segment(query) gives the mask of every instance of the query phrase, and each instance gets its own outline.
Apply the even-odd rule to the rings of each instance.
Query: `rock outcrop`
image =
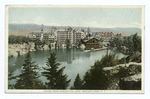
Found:
[[[32,42],[28,43],[30,44],[23,43],[25,44],[9,44],[8,47],[8,56],[10,57],[17,56],[25,54],[30,51],[35,51],[34,47],[34,43]]]
[[[8,56],[11,57],[22,55],[28,53],[30,51],[36,51],[35,46],[36,45],[32,42],[27,43],[29,44],[24,43],[22,44],[9,44],[8,47]],[[50,50],[49,45],[43,45],[45,46],[40,45],[38,47],[37,45],[37,50]],[[51,44],[51,49],[54,49],[55,48],[54,44]]]
[[[124,64],[120,64],[116,66],[110,67],[106,67],[102,69],[106,72],[105,73],[110,75],[112,81],[111,82],[108,88],[110,90],[119,90],[117,89],[124,90],[141,90],[141,69],[142,71],[141,63],[131,62],[130,63]]]
[[[120,81],[119,85],[121,90],[141,90],[141,72],[140,74],[136,74],[132,76],[125,77],[120,79]]]

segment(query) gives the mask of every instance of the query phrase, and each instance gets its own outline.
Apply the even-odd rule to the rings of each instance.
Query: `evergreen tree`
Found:
[[[51,51],[51,44],[49,44],[49,48]]]
[[[13,71],[9,71],[11,72],[8,72],[8,80],[11,80],[16,78],[14,75]]]
[[[37,52],[38,48],[36,42],[34,48]]]
[[[81,79],[79,74],[77,74],[77,75],[74,82],[73,87],[72,85],[71,89],[81,89],[83,84],[83,81]]]
[[[46,62],[47,68],[44,68],[43,66],[43,68],[45,71],[41,73],[46,77],[48,78],[46,79],[50,81],[47,83],[46,82],[46,86],[49,88],[47,89],[65,89],[69,86],[70,80],[67,80],[67,76],[68,77],[65,73],[64,75],[63,72],[65,68],[65,67],[60,68],[62,69],[58,69],[60,65],[60,63],[57,63],[56,60],[56,53],[52,52],[54,53],[50,53],[50,57],[46,59],[48,60]]]
[[[137,35],[137,32],[133,37],[133,44],[134,50],[133,48],[134,52],[138,51],[141,52],[141,37]]]
[[[23,69],[21,70],[21,74],[18,76],[16,76],[17,81],[15,85],[15,89],[38,89],[43,88],[43,83],[41,82],[42,81],[38,79],[40,76],[39,72],[36,70],[40,70],[39,69],[38,65],[33,64],[36,62],[32,62],[32,59],[30,55],[30,52],[28,52],[26,57],[25,62],[23,65]]]
[[[86,34],[90,37],[91,36],[90,33],[91,32],[89,27],[88,26],[87,33],[89,34]]]
[[[104,38],[100,38],[100,42],[103,42],[104,40]]]
[[[138,45],[138,38],[137,33],[133,36],[133,40],[134,52],[136,52],[137,51],[139,43]]]
[[[109,85],[109,81],[107,76],[105,74],[103,70],[103,66],[100,61],[96,61],[94,64],[94,66],[92,66],[90,70],[86,72],[86,73],[83,80],[84,82],[83,87],[81,88],[85,89],[89,89],[87,90],[91,89],[95,90],[100,89],[98,90],[103,90],[107,89],[108,85]]]
[[[68,50],[69,47],[70,45],[70,40],[68,39],[67,38],[65,43]]]
[[[114,66],[119,64],[118,56],[117,58],[115,53],[109,53],[107,56],[107,54],[102,57],[101,62],[104,67],[109,67]]]

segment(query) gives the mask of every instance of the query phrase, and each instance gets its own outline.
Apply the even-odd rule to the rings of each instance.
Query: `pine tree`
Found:
[[[43,68],[45,71],[41,73],[46,77],[48,78],[46,79],[50,82],[46,83],[47,88],[50,89],[65,89],[69,86],[70,80],[67,80],[67,76],[68,77],[65,73],[64,75],[63,72],[65,68],[65,67],[60,68],[62,69],[58,69],[60,65],[60,63],[57,63],[56,60],[56,53],[52,52],[54,53],[50,53],[50,57],[46,59],[48,60],[46,62],[47,68],[44,68],[43,66]]]
[[[73,87],[72,85],[71,89],[81,89],[83,84],[83,81],[81,79],[79,74],[77,74],[77,75],[74,82]]]
[[[40,76],[39,72],[36,70],[40,70],[39,69],[38,65],[35,65],[35,62],[32,62],[32,59],[30,55],[30,52],[28,52],[26,57],[25,62],[23,65],[23,69],[21,70],[21,74],[18,76],[16,76],[17,81],[15,85],[15,89],[39,89],[43,87],[43,83],[41,82],[42,81],[38,79]]]
[[[101,60],[101,64],[105,67],[109,67],[114,66],[119,64],[119,60],[115,53],[109,53],[107,56],[107,54],[103,56]]]
[[[91,89],[95,90],[99,89],[100,90],[104,90],[108,88],[106,87],[110,84],[109,83],[107,76],[104,74],[103,67],[100,61],[96,61],[94,64],[94,66],[92,66],[90,70],[86,72],[86,73],[83,80],[84,82],[83,87],[81,88],[85,89],[89,89],[87,90]]]
[[[136,52],[139,44],[138,43],[138,37],[137,33],[133,36],[133,40],[134,52]]]

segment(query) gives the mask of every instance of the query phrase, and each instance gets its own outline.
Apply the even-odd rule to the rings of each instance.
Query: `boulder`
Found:
[[[141,73],[133,75],[132,76],[124,77],[120,79],[119,86],[121,90],[141,90]]]
[[[44,50],[49,50],[49,46],[47,45],[45,45],[43,46]]]
[[[141,54],[138,50],[137,52],[134,52],[130,57],[130,61],[137,62],[141,62]]]
[[[83,50],[86,48],[84,44],[82,44],[78,47],[81,48]]]

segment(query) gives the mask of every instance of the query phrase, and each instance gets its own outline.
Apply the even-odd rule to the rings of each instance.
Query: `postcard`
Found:
[[[115,93],[144,93],[144,43],[145,21],[145,5],[72,5],[7,5],[5,13],[6,13],[5,24],[6,22],[5,49],[5,92],[8,93]]]

